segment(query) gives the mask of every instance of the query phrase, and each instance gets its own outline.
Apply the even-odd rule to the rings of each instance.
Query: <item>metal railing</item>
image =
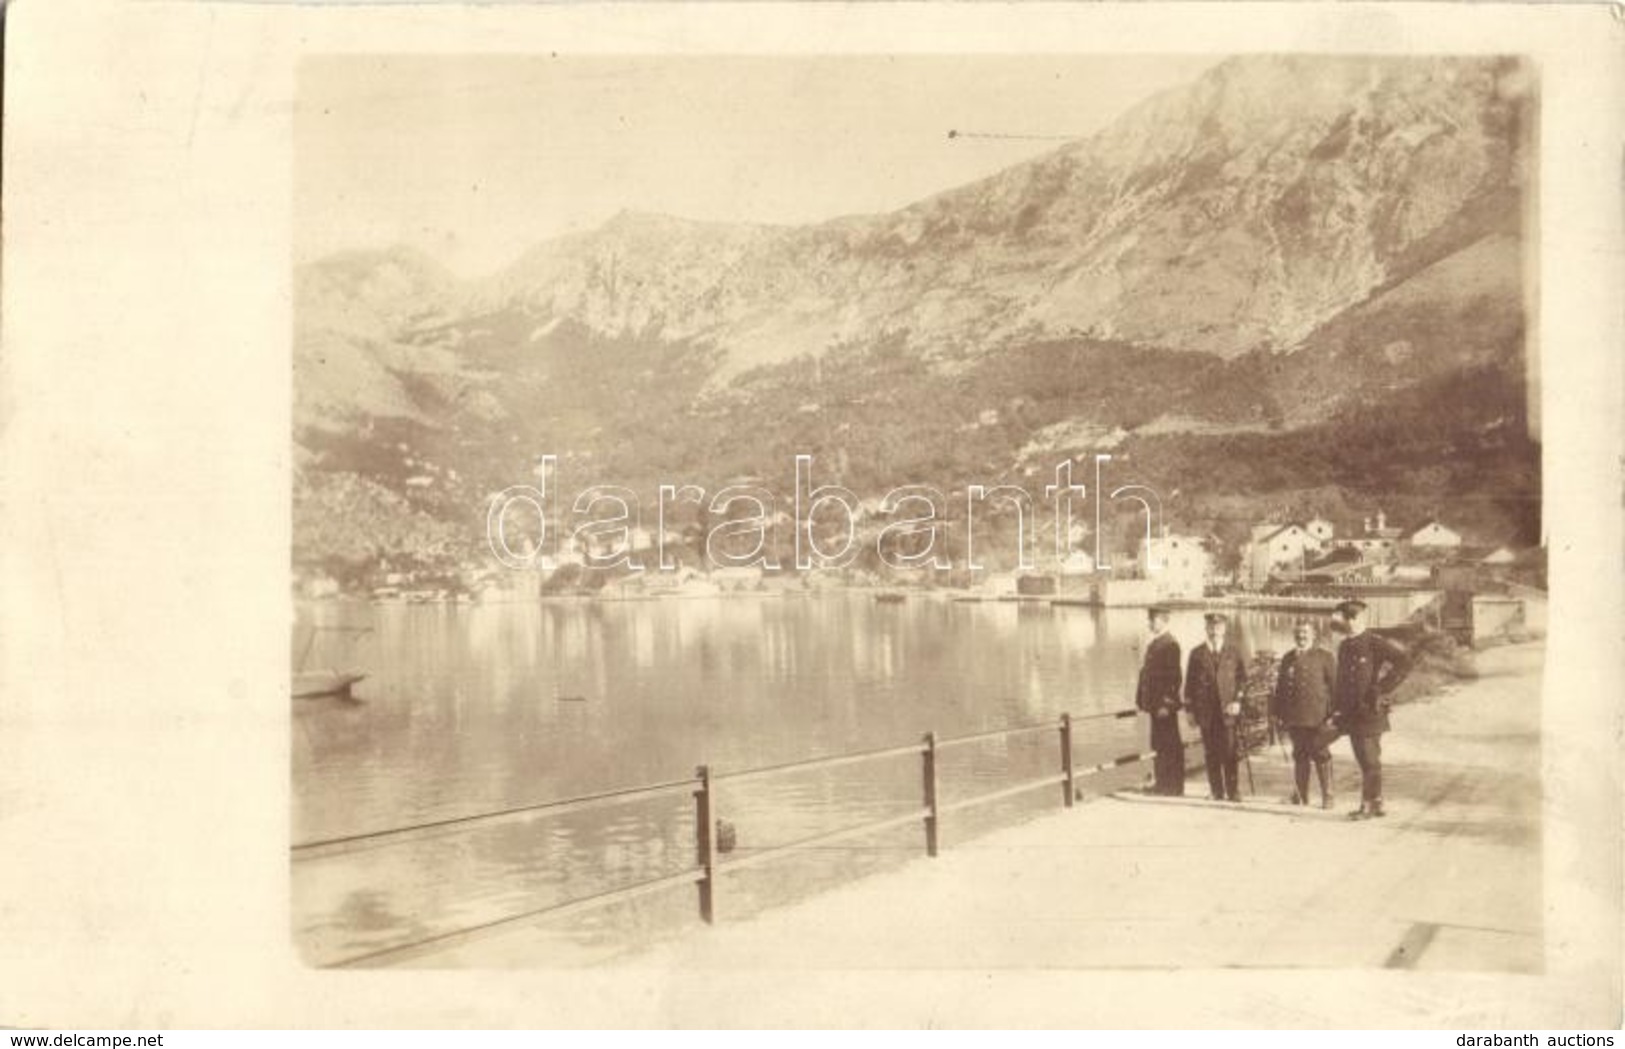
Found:
[[[294,861],[311,861],[418,840],[457,829],[568,813],[688,792],[694,799],[695,865],[670,874],[531,909],[402,944],[356,954],[328,964],[336,968],[404,958],[449,947],[516,924],[615,904],[683,885],[696,884],[699,917],[708,924],[715,922],[718,878],[804,850],[918,823],[923,829],[926,856],[937,857],[942,816],[1045,789],[1061,788],[1064,807],[1073,807],[1078,779],[1154,758],[1155,751],[1133,752],[1079,769],[1074,762],[1074,726],[1086,722],[1136,718],[1139,710],[1126,709],[1078,717],[1063,713],[1057,720],[970,733],[941,739],[929,731],[919,743],[813,758],[716,774],[706,765],[697,766],[694,777],[395,827],[297,843],[289,850]],[[921,805],[907,812],[814,835],[725,861],[716,841],[716,786],[917,754],[921,762]],[[943,751],[980,742],[1049,732],[1058,732],[1058,772],[947,803],[938,798],[938,755]]]

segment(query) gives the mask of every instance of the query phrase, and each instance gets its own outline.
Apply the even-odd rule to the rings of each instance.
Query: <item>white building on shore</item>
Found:
[[[1461,534],[1445,526],[1434,519],[1412,533],[1407,540],[1410,546],[1433,549],[1459,548],[1463,541]]]
[[[1325,544],[1300,523],[1274,523],[1254,526],[1251,540],[1241,550],[1241,572],[1250,588],[1259,589],[1266,585],[1272,576],[1296,577],[1302,575],[1309,563],[1322,552]]]
[[[1201,600],[1213,573],[1213,559],[1203,537],[1168,533],[1165,529],[1164,535],[1142,542],[1137,561],[1138,575],[1152,582],[1158,599],[1183,600]]]

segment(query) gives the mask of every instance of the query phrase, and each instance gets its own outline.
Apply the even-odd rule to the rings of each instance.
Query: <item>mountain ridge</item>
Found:
[[[1079,332],[1233,355],[1259,345],[1292,346],[1330,312],[1352,305],[1394,274],[1388,263],[1435,231],[1478,192],[1510,181],[1513,156],[1481,131],[1503,101],[1494,63],[1441,60],[1421,65],[1353,60],[1280,59],[1223,62],[1194,84],[1153,97],[1094,135],[895,211],[800,226],[770,227],[642,216],[634,235],[619,218],[593,231],[544,243],[496,278],[486,305],[523,305],[620,335],[660,331],[668,337],[709,340],[741,358],[732,370],[812,352],[883,327],[905,327],[937,341],[996,345],[1011,338]],[[1277,120],[1261,133],[1244,118],[1282,94],[1256,82],[1309,69],[1323,90],[1292,92],[1302,119]],[[1343,108],[1351,81],[1368,85]]]
[[[1517,399],[1523,380],[1524,214],[1531,80],[1516,59],[1241,58],[1221,62],[1191,84],[1151,97],[1092,135],[893,211],[795,226],[716,222],[625,210],[595,229],[546,240],[494,275],[466,282],[411,248],[341,254],[300,267],[296,275],[295,430],[305,482],[349,474],[386,488],[432,519],[472,518],[486,491],[525,474],[541,451],[564,453],[637,484],[666,469],[750,473],[792,444],[826,453],[855,485],[926,469],[996,480],[1030,470],[1032,449],[1081,455],[1075,441],[1118,432],[1125,458],[1140,448],[1177,475],[1182,462],[1155,449],[1270,445],[1311,470],[1332,468],[1293,434],[1330,433],[1404,440],[1378,423],[1387,404],[1418,412],[1406,391],[1462,386],[1486,391],[1483,418],[1456,417],[1463,434],[1439,434],[1419,417],[1417,447],[1456,447]],[[1530,443],[1485,445],[1525,485]],[[1257,464],[1259,484],[1280,486],[1280,471]],[[1303,476],[1302,490],[1323,490],[1325,477]],[[1525,516],[1505,528],[1539,532]],[[1489,470],[1458,472],[1480,485]]]

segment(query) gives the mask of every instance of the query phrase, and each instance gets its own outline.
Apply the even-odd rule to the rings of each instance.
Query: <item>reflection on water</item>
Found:
[[[355,703],[302,699],[293,705],[293,839],[311,840],[689,776],[703,762],[719,772],[916,741],[929,729],[943,736],[1131,707],[1144,613],[1022,603],[964,603],[925,595],[886,605],[858,592],[608,602],[568,601],[482,606],[321,604],[300,608],[300,633],[310,625],[371,625],[370,636],[320,632],[307,664],[366,670]],[[294,925],[301,948],[312,961],[329,961],[683,869],[694,861],[692,803],[679,796],[572,814],[451,830],[422,841],[294,864]],[[740,854],[918,807],[918,761],[906,758],[721,786],[716,811],[738,827]],[[741,872],[721,887],[733,915],[919,854],[919,833],[904,829]],[[1058,770],[1057,737],[1040,733],[947,750],[939,767],[944,801]],[[669,929],[679,918],[652,922],[641,912],[632,919],[583,918],[572,927],[582,941],[608,950]],[[1079,764],[1140,748],[1139,722],[1107,720],[1078,731]],[[1043,794],[944,819],[944,843],[1027,812],[1053,809],[1060,799]],[[1253,612],[1235,619],[1243,649],[1286,649],[1296,615]],[[1198,611],[1176,612],[1172,629],[1187,651],[1202,637]],[[1139,780],[1144,771],[1131,766],[1095,789]],[[692,896],[677,891],[674,916],[692,912]]]

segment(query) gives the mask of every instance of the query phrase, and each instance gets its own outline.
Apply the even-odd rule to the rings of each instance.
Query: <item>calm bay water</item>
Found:
[[[295,700],[292,717],[292,837],[299,842],[447,818],[615,788],[680,779],[705,762],[717,773],[918,741],[928,729],[942,737],[1128,708],[1144,637],[1143,612],[1003,602],[965,603],[927,594],[884,605],[867,593],[838,591],[616,602],[573,601],[467,606],[324,603],[299,607],[295,636],[301,645],[310,626],[366,625],[371,635],[319,632],[305,664],[365,670],[355,701]],[[309,961],[327,963],[683,869],[693,863],[693,805],[684,794],[574,814],[455,829],[407,843],[293,863],[293,934]],[[919,807],[919,759],[904,757],[721,786],[716,813],[738,827],[739,855]],[[826,848],[815,848],[723,878],[718,892],[723,915],[747,913],[922,854],[921,831],[908,826]],[[545,927],[541,965],[592,961],[693,924],[694,892],[681,889]],[[1059,770],[1058,737],[1043,732],[946,750],[938,770],[945,802]],[[1058,788],[944,818],[944,845],[1061,803]],[[1095,721],[1076,729],[1079,765],[1144,748],[1142,720]],[[1244,651],[1288,648],[1295,614],[1250,612],[1233,617]],[[1199,612],[1175,612],[1173,631],[1187,651],[1202,638]],[[1147,770],[1133,766],[1084,782],[1096,793],[1140,781]]]

